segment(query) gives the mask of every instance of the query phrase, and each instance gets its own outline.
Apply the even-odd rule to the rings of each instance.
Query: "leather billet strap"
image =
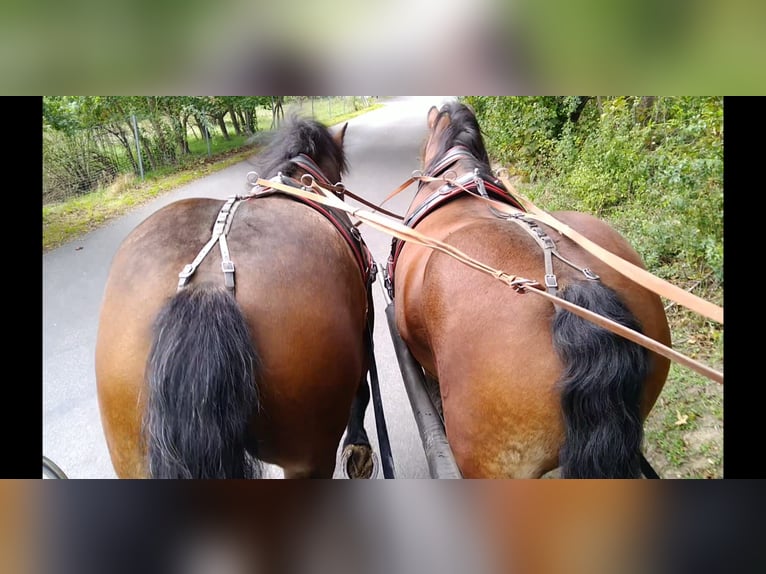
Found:
[[[196,256],[192,263],[186,265],[178,275],[179,279],[177,287],[178,292],[185,287],[199,265],[217,242],[220,246],[222,258],[222,270],[224,274],[224,281],[228,290],[233,291],[235,287],[234,275],[235,269],[234,264],[230,258],[226,236],[230,228],[233,216],[243,197],[239,196],[231,196],[226,201],[219,212],[214,225],[211,238]]]

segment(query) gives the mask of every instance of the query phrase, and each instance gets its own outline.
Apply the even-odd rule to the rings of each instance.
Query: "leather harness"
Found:
[[[243,201],[261,198],[278,194],[309,206],[325,217],[334,225],[351,249],[361,273],[366,288],[374,282],[377,270],[374,260],[359,231],[351,222],[346,214],[331,207],[327,207],[313,201],[288,194],[272,188],[263,188],[259,187],[251,193],[243,196],[237,195],[229,197],[220,210],[215,222],[211,238],[198,254],[192,263],[186,265],[179,274],[178,291],[186,286],[199,265],[217,242],[220,246],[222,258],[222,268],[226,288],[233,292],[235,288],[235,267],[230,257],[226,236],[231,226],[234,214]],[[323,185],[342,195],[343,184],[331,185],[315,162],[305,154],[300,154],[290,160]],[[299,181],[281,174],[281,172],[271,180],[295,187],[303,187]]]
[[[430,195],[410,214],[404,219],[404,224],[413,228],[428,215],[440,207],[465,194],[501,201],[519,210],[513,214],[503,213],[490,206],[490,211],[497,217],[518,224],[533,237],[543,251],[545,268],[545,285],[548,292],[555,295],[558,285],[553,269],[552,259],[553,255],[563,262],[580,271],[589,279],[598,280],[598,276],[589,269],[579,267],[559,254],[554,242],[534,220],[525,216],[526,211],[519,201],[506,191],[499,180],[495,179],[489,181],[480,176],[477,167],[473,172],[469,172],[456,179],[443,176],[445,183]],[[461,158],[477,159],[465,146],[457,145],[448,150],[443,157],[425,176],[434,177],[447,173],[447,169]],[[387,262],[385,285],[391,298],[394,299],[394,274],[397,261],[405,242],[395,237],[392,239],[391,252]],[[418,192],[427,182],[421,181],[418,187]]]

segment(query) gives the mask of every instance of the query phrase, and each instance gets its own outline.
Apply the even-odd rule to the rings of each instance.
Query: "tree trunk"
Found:
[[[174,130],[176,137],[176,141],[182,155],[190,154],[186,133],[182,129],[179,121],[179,125],[176,125]]]
[[[243,113],[243,120],[242,124],[243,124],[247,133],[251,135],[255,132],[253,124],[253,111],[249,110],[245,110]]]
[[[229,106],[227,110],[231,118],[234,129],[237,136],[242,136],[242,130],[236,114],[232,106]]]
[[[284,119],[284,115],[283,102],[284,96],[271,96],[272,108],[272,123],[271,128],[273,129],[277,128],[280,122],[280,119]]]
[[[199,115],[195,115],[195,120],[198,126],[202,140],[209,138],[209,132],[207,128]]]
[[[131,141],[135,141],[132,135],[129,137],[124,130],[122,125],[115,123],[113,127],[105,127],[106,130],[117,138],[124,148],[127,154],[133,170],[138,176],[139,170],[137,161],[132,151]]]
[[[635,118],[636,122],[646,126],[652,118],[657,96],[641,96],[634,108]]]
[[[577,123],[587,103],[592,97],[588,96],[579,96],[580,100],[576,108],[570,115],[569,119],[572,124]]]
[[[252,128],[248,120],[248,112],[240,110],[235,110],[238,120],[239,124],[247,135],[251,135],[253,132]]]
[[[188,116],[177,120],[176,131],[177,129],[177,137],[179,145],[181,149],[182,154],[186,155],[190,153],[188,142],[187,127],[187,122]]]
[[[142,160],[144,165],[148,165],[151,172],[157,168],[157,164],[156,159],[152,150],[152,145],[150,141],[141,133],[139,133],[139,137],[141,145]]]
[[[224,118],[225,113],[223,114],[219,114],[215,116],[216,121],[217,121],[220,128],[225,139],[226,140],[231,140],[230,136],[228,133],[226,125]]]

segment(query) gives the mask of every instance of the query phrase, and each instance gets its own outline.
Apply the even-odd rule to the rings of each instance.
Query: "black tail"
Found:
[[[649,371],[649,355],[645,348],[573,314],[563,309],[557,309],[552,325],[554,345],[564,366],[560,386],[566,436],[560,454],[561,474],[563,478],[640,478],[641,447],[643,436],[643,426],[640,414],[640,402],[643,385]],[[615,292],[599,282],[588,281],[569,284],[561,295],[564,299],[640,332],[640,325]]]
[[[153,341],[147,366],[148,396],[144,426],[150,476],[154,478],[243,478],[260,477],[260,464],[249,457],[245,449],[245,439],[249,418],[259,407],[258,380],[260,373],[260,360],[252,345],[248,326],[236,300],[222,288],[202,284],[190,286],[176,294],[162,310],[155,323]]]

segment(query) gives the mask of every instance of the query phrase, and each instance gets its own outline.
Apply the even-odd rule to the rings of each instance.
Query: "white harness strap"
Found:
[[[222,260],[221,268],[224,274],[225,285],[229,290],[233,290],[235,285],[234,276],[235,267],[230,257],[226,236],[231,226],[233,216],[243,197],[237,196],[231,196],[223,205],[217,217],[210,240],[206,244],[191,263],[186,265],[178,275],[179,279],[177,289],[179,291],[184,288],[199,265],[218,241],[221,250]]]

